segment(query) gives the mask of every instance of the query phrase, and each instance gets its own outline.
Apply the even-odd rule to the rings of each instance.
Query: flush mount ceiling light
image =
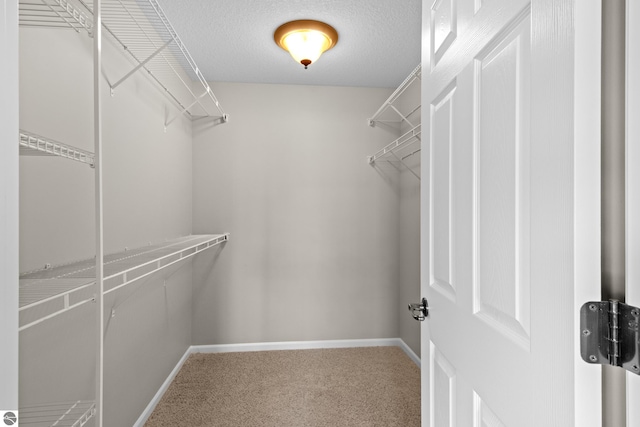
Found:
[[[334,28],[327,24],[319,21],[311,20],[296,20],[284,24],[277,28],[274,34],[274,40],[280,47],[289,52],[296,61],[304,65],[305,69],[319,58],[322,53],[336,45],[338,38],[338,33]]]

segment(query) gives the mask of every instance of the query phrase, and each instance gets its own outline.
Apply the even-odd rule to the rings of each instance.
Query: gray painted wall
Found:
[[[406,307],[408,303],[417,303],[421,300],[420,288],[420,181],[408,171],[402,171],[401,176],[400,221],[400,234],[399,265],[400,271],[399,286],[400,300],[402,304],[402,309],[399,314],[399,336],[419,357],[420,353],[420,323],[413,319]],[[420,169],[419,154],[406,161],[415,171]]]
[[[398,337],[398,312],[405,303],[399,300],[398,286],[399,212],[399,190],[396,173],[390,171],[386,174],[368,165],[365,158],[395,138],[391,132],[367,126],[367,120],[391,93],[386,89],[244,84],[213,84],[214,90],[231,116],[231,121],[220,128],[202,127],[194,129],[194,232],[231,232],[231,239],[215,261],[216,265],[196,259],[194,276],[193,344],[210,344],[280,341]]]
[[[406,168],[409,167],[415,173],[420,175],[420,152],[405,159],[406,166],[401,168],[400,179],[401,196],[400,201],[400,247],[399,251],[400,267],[400,300],[405,303],[404,308],[409,303],[419,302],[421,298],[420,291],[420,181]],[[399,337],[419,356],[420,354],[420,323],[414,320],[406,308],[400,312],[399,321]],[[415,81],[404,93],[400,100],[401,111],[408,112],[421,103],[420,81]],[[414,124],[420,123],[420,110],[418,110],[408,118]],[[420,143],[415,143],[407,150],[407,154],[420,148]],[[412,127],[405,124],[401,132],[407,132]]]
[[[105,251],[109,253],[191,233],[192,214],[191,123],[186,118],[175,121],[164,133],[165,115],[176,108],[139,72],[117,89],[114,97],[110,97],[107,85],[103,84],[104,197]],[[105,298],[105,426],[132,425],[189,346],[191,334],[191,299],[192,265],[190,261],[119,290]],[[68,31],[20,28],[20,128],[93,151],[92,130],[92,61],[91,38]],[[20,162],[20,271],[93,256],[95,252],[93,170],[87,166],[64,159],[48,157],[21,157]],[[95,379],[95,305],[85,305],[20,333],[20,406],[78,399],[93,399]],[[116,80],[132,67],[125,56],[106,41],[103,45],[105,79]]]
[[[18,294],[17,278],[18,274],[18,154],[16,139],[18,127],[18,115],[17,111],[18,99],[18,60],[18,22],[17,1],[1,0],[0,5],[0,47],[0,82],[2,82],[0,101],[0,141],[0,204],[0,340],[2,344],[0,356],[0,411],[18,409],[18,318],[17,314]]]

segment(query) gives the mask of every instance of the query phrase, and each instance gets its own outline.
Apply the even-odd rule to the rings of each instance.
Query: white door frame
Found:
[[[575,426],[601,426],[602,406],[601,368],[583,362],[580,354],[579,309],[586,301],[599,301],[601,297],[601,270],[600,266],[601,246],[600,223],[601,219],[600,200],[601,174],[600,175],[601,149],[600,141],[601,129],[601,57],[600,53],[601,37],[601,0],[581,0],[574,3],[575,43],[575,66],[574,73],[575,103],[574,122],[575,154],[575,260],[574,264],[575,280],[574,322],[575,326],[574,343],[575,401]]]
[[[640,5],[638,1],[628,0],[627,5],[626,41],[627,57],[626,81],[627,86],[626,137],[626,180],[627,184],[626,223],[626,303],[635,306],[640,306],[640,285],[637,280],[640,276],[640,266],[638,262],[640,255],[640,223],[637,219],[640,214],[640,186],[633,183],[640,183],[640,119],[640,77],[640,23]],[[640,397],[640,376],[627,372],[627,423],[629,427],[640,425],[640,406],[637,401]]]
[[[18,115],[18,2],[14,0],[0,0],[0,75],[1,88],[0,105],[0,264],[0,339],[2,343],[0,354],[0,416],[5,411],[14,411],[18,409],[18,279],[19,272],[18,254]]]

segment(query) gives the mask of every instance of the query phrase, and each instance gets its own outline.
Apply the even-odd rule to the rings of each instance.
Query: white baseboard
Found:
[[[383,346],[398,346],[397,338],[387,338],[385,339],[368,339],[344,340],[297,341],[283,342],[250,343],[236,344],[214,345],[192,346],[193,353],[215,353],[238,352],[281,350],[321,349],[336,348],[368,347]]]
[[[366,339],[344,340],[299,341],[281,342],[253,343],[191,346],[192,353],[216,353],[284,350],[316,349],[339,348],[368,347],[385,346],[395,346],[400,347],[420,368],[420,359],[401,338],[385,338],[381,339]]]
[[[143,427],[155,408],[170,385],[192,352],[192,347],[189,347],[169,375],[135,423],[133,427]]]
[[[277,342],[212,345],[199,345],[189,347],[148,405],[135,423],[133,427],[142,427],[149,417],[175,377],[189,356],[194,353],[213,353],[246,352],[282,350],[318,349],[341,348],[368,347],[385,346],[396,346],[401,348],[414,363],[420,368],[421,364],[420,359],[402,339],[398,338],[384,338],[378,339],[334,340]]]
[[[419,367],[417,368],[421,368],[421,359],[417,355],[401,338],[397,338],[398,342],[399,342],[398,346],[406,353],[408,357],[412,359],[412,361]]]

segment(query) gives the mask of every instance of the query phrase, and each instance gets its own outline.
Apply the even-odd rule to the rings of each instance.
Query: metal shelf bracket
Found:
[[[110,85],[111,91],[111,95],[113,96],[114,91],[120,84],[126,80],[132,75],[136,73],[140,68],[142,68],[151,60],[166,48],[174,40],[170,38],[165,44],[161,46],[152,53],[144,60],[139,62],[137,66],[135,67],[115,83],[112,85]],[[125,51],[128,48],[125,46]]]
[[[390,122],[387,120],[381,120],[380,118],[386,110],[390,108],[401,117],[400,123],[405,122],[409,123],[410,126],[415,126],[406,118],[417,111],[420,107],[420,104],[416,107],[408,114],[404,115],[396,108],[394,104],[413,82],[421,79],[421,63],[408,76],[390,96],[367,122],[369,126],[374,127],[378,123],[383,123]]]

